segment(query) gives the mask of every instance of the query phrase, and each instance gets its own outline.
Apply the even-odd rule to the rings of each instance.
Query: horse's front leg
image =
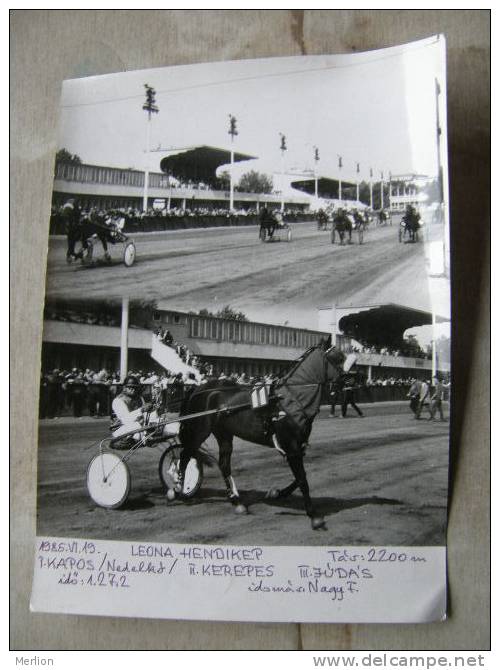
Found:
[[[219,467],[225,483],[228,498],[234,507],[236,513],[241,514],[247,513],[247,507],[241,501],[239,493],[231,473],[231,460],[233,448],[232,437],[225,435],[215,435],[219,446]]]
[[[326,527],[324,517],[316,515],[309,491],[309,487],[303,463],[303,451],[301,445],[294,441],[289,447],[287,454],[287,460],[290,467],[303,496],[306,514],[310,517],[313,530],[315,530]]]

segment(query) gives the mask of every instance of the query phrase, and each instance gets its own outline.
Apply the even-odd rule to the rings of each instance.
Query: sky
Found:
[[[147,115],[142,109],[145,83],[155,88],[159,114],[152,116],[150,147],[175,148],[200,144],[229,148],[229,113],[237,118],[238,135],[234,144],[234,149],[260,158],[235,168],[235,177],[252,168],[270,174],[314,167],[314,145],[319,149],[318,175],[338,177],[338,159],[342,156],[342,180],[356,180],[356,163],[360,163],[360,180],[369,178],[369,169],[373,169],[375,181],[379,179],[381,171],[395,175],[415,172],[432,176],[437,173],[435,76],[444,83],[442,41],[431,38],[403,47],[344,56],[315,56],[224,62],[127,72],[64,82],[61,101],[59,146],[79,155],[83,162],[118,167],[144,169],[147,159],[145,154]],[[149,153],[149,169],[160,172],[159,164],[164,152]],[[280,132],[286,136],[287,146],[283,166],[280,149]]]

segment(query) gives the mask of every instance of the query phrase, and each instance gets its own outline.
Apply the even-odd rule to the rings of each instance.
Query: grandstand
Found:
[[[359,307],[320,308],[320,328],[315,330],[247,321],[240,321],[180,311],[143,306],[131,307],[128,336],[128,359],[130,368],[146,370],[160,369],[151,357],[152,333],[161,328],[169,330],[174,340],[184,346],[201,362],[224,374],[244,373],[251,377],[277,373],[309,347],[331,336],[338,347],[347,353],[355,350],[355,344],[364,343],[363,350],[357,350],[357,368],[369,382],[378,378],[430,378],[433,371],[433,359],[425,356],[407,356],[401,350],[404,331],[411,327],[432,323],[432,314],[399,305],[388,304]],[[89,304],[60,302],[46,306],[43,339],[43,369],[100,368],[119,369],[121,347],[120,320],[121,308],[119,304],[89,302]],[[434,362],[439,372],[449,374],[449,362],[438,360]]]
[[[217,168],[230,164],[231,156],[230,151],[205,145],[199,145],[170,151],[160,161],[161,172],[150,172],[148,182],[148,209],[159,204],[166,211],[176,208],[187,210],[198,208],[229,209],[230,195],[228,190],[222,190],[216,175]],[[122,168],[83,164],[57,163],[55,169],[53,192],[53,205],[57,207],[63,205],[69,197],[77,198],[84,208],[95,206],[105,209],[126,208],[142,210],[143,203],[145,172],[130,168]],[[260,206],[278,207],[281,203],[281,194],[268,193],[248,193],[234,191],[234,208],[238,210],[259,210]],[[284,207],[298,210],[308,210],[311,199],[308,195],[297,193],[297,196],[287,194]],[[256,157],[234,152],[234,162],[251,161]]]

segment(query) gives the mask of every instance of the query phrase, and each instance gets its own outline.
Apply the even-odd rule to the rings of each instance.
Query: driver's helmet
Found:
[[[141,385],[139,381],[136,377],[132,375],[127,375],[129,376],[126,376],[123,383],[123,387],[129,386],[135,388],[136,392],[141,388]]]

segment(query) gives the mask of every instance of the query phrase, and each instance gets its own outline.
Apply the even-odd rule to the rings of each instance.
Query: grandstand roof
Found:
[[[404,332],[410,328],[432,324],[432,313],[426,311],[391,303],[359,307],[337,307],[338,312],[353,310],[349,313],[345,313],[338,321],[338,327],[344,334],[370,346],[395,348],[399,348],[402,342]],[[448,317],[436,316],[436,323],[449,321]]]
[[[318,196],[321,198],[339,198],[339,180],[326,177],[318,177]],[[306,193],[313,195],[315,194],[315,178],[304,179],[291,182],[291,187]],[[348,188],[356,185],[346,181],[342,181],[342,188],[347,187]]]
[[[190,180],[208,182],[213,181],[217,168],[231,162],[231,154],[230,150],[206,145],[199,145],[176,149],[162,159],[160,163],[160,168],[162,172],[167,173],[182,181]],[[257,159],[257,157],[238,152],[234,152],[234,162],[238,162]]]

